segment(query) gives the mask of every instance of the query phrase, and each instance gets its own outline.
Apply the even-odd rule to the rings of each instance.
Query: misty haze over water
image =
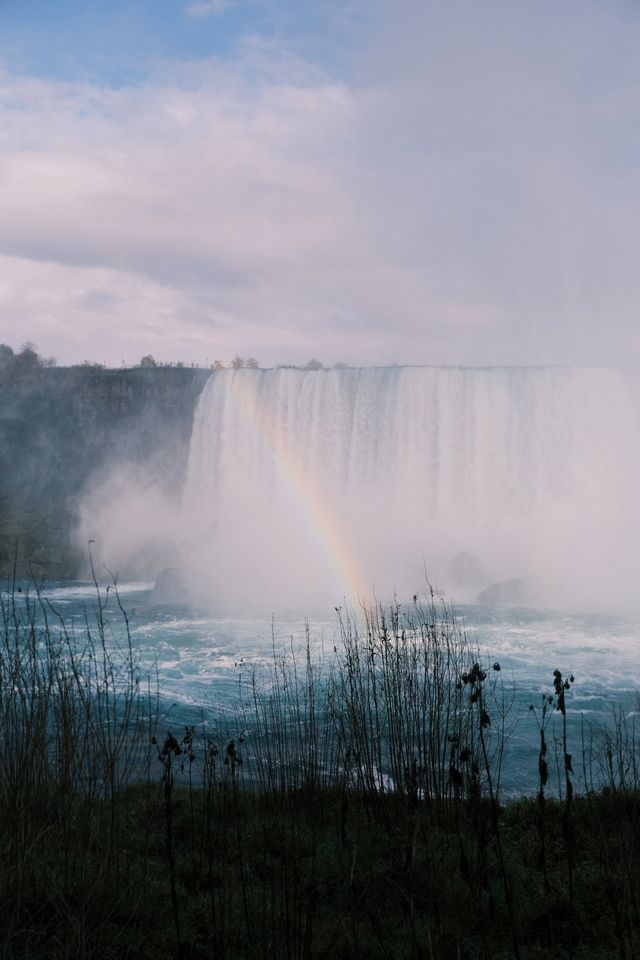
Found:
[[[170,495],[139,465],[133,481],[119,464],[111,477],[103,471],[84,500],[80,540],[95,539],[96,558],[122,575],[154,580],[163,566],[180,569],[191,598],[224,610],[332,608],[340,599],[417,592],[428,579],[458,600],[472,600],[493,581],[523,580],[528,603],[593,610],[634,608],[640,555],[640,512],[636,487],[640,468],[640,376],[598,368],[519,368],[395,367],[307,371],[290,369],[218,371],[209,378],[196,408],[183,489]]]

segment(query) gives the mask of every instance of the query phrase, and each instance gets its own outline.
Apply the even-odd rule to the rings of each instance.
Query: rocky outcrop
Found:
[[[189,595],[189,587],[188,578],[184,570],[178,567],[167,567],[160,571],[157,577],[151,599],[154,604],[162,605],[166,604],[173,606],[185,603]]]
[[[513,579],[495,583],[483,590],[478,596],[476,602],[480,604],[486,604],[512,606],[521,605],[528,601],[526,583],[520,579]]]
[[[195,368],[142,368],[115,370],[83,366],[35,369],[19,380],[0,377],[0,576],[10,573],[17,557],[19,574],[29,575],[34,566],[38,575],[70,577],[85,558],[78,557],[72,538],[79,496],[93,477],[121,462],[127,471],[143,464],[168,491],[178,489],[184,479],[194,412],[198,397],[211,372]]]
[[[448,574],[455,586],[465,588],[476,587],[488,579],[481,566],[479,561],[476,556],[465,551],[459,551],[450,561],[448,567]]]

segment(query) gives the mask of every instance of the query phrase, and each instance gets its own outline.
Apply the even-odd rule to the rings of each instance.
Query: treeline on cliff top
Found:
[[[13,382],[30,376],[40,370],[57,367],[57,360],[53,357],[45,357],[39,354],[36,345],[26,341],[17,352],[10,346],[0,342],[0,381]],[[146,354],[130,368],[123,362],[121,369],[167,369],[165,368],[218,370],[227,369],[262,369],[260,362],[253,357],[244,357],[237,354],[228,362],[216,358],[211,364],[208,357],[204,357],[204,362],[193,362],[157,360],[153,354]],[[320,370],[327,368],[324,363],[313,357],[303,363],[280,363],[276,365],[278,369]],[[69,366],[74,369],[89,370],[98,370],[117,369],[107,367],[104,363],[86,360]],[[330,366],[335,369],[348,369],[348,364],[340,361]]]

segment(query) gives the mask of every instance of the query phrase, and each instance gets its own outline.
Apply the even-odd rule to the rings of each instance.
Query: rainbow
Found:
[[[253,374],[248,371],[232,371],[227,395],[239,416],[256,429],[272,455],[277,468],[292,494],[301,506],[314,537],[323,551],[332,569],[337,571],[343,590],[345,602],[358,607],[362,606],[364,599],[372,592],[357,561],[351,544],[345,535],[336,512],[326,492],[313,474],[306,468],[300,455],[288,441],[279,425],[259,401],[259,393],[256,387],[259,382],[259,373]]]

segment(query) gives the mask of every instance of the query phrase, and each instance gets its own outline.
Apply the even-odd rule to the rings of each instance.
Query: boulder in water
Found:
[[[188,592],[189,587],[186,575],[183,569],[176,567],[167,567],[160,571],[156,579],[155,586],[152,595],[152,602],[159,604],[183,604],[187,602]]]
[[[524,581],[520,579],[513,579],[495,583],[483,590],[478,596],[476,602],[481,604],[510,605],[518,605],[526,603],[528,599],[528,593],[526,585]]]
[[[456,586],[467,588],[480,585],[484,581],[485,583],[488,578],[484,572],[476,556],[465,551],[460,551],[449,561],[448,568],[449,575]]]

